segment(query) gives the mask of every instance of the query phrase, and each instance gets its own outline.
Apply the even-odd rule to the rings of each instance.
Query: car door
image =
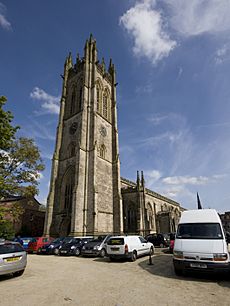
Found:
[[[139,254],[141,255],[148,254],[149,252],[149,246],[146,240],[141,236],[138,237],[140,241],[140,249]]]

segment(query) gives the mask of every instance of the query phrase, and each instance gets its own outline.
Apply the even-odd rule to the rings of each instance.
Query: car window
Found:
[[[179,224],[177,233],[176,238],[185,239],[223,239],[222,230],[221,232],[220,224],[218,223],[189,223],[185,224]]]
[[[42,242],[48,242],[50,240],[48,238],[44,238],[43,237]]]
[[[31,242],[37,242],[37,239],[36,238],[32,238]]]
[[[139,236],[139,238],[141,242],[142,243],[146,243],[147,242],[143,237]]]
[[[107,243],[109,245],[124,245],[124,238],[110,238]]]
[[[20,244],[2,244],[4,245],[0,245],[0,254],[7,254],[11,253],[20,252],[24,251],[24,250]]]

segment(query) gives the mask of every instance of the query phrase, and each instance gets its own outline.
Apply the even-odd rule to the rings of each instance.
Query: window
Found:
[[[219,223],[188,223],[186,224],[179,224],[178,228],[177,235],[176,237],[182,239],[223,239],[223,237]]]
[[[70,114],[73,114],[75,111],[75,105],[76,95],[75,90],[73,90],[71,98],[71,101]]]
[[[80,111],[82,107],[82,88],[81,86],[79,90],[78,101],[78,111]]]
[[[102,144],[99,149],[99,155],[100,157],[105,159],[105,155],[106,149],[105,145]]]
[[[103,115],[106,119],[108,116],[108,99],[107,94],[104,94],[103,97]]]
[[[76,152],[76,146],[74,142],[71,142],[68,148],[68,157],[70,158],[74,156],[75,156]]]
[[[67,184],[65,188],[65,195],[64,208],[70,211],[71,211],[72,201],[72,186],[71,184]]]
[[[100,109],[100,90],[98,84],[96,88],[96,94],[97,106],[97,110],[99,113]]]

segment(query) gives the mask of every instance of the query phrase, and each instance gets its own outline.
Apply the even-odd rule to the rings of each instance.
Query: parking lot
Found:
[[[174,273],[172,263],[172,255],[165,253],[160,249],[156,249],[156,253],[153,257],[153,261],[154,265],[149,265],[149,257],[143,257],[134,262],[124,261],[110,262],[108,258],[92,258],[28,255],[28,264],[24,274],[16,279],[9,276],[0,277],[0,305],[15,305],[19,306],[34,305],[107,305],[121,306],[132,305],[230,305],[230,277],[217,276],[213,277],[209,276],[190,275],[185,277],[177,277]]]

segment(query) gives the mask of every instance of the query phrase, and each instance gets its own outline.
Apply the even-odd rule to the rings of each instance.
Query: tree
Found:
[[[0,136],[1,134],[0,141],[0,150],[5,150],[9,148],[11,143],[14,138],[16,132],[19,128],[18,126],[14,127],[11,124],[13,117],[12,113],[9,111],[4,111],[3,108],[7,100],[6,97],[2,96],[0,96]]]
[[[25,138],[22,137],[13,141],[12,140],[10,147],[5,151],[0,153],[0,198],[5,198],[13,195],[26,196],[30,197],[38,194],[38,180],[40,176],[40,172],[45,169],[41,159],[39,150],[35,144],[33,139]]]

